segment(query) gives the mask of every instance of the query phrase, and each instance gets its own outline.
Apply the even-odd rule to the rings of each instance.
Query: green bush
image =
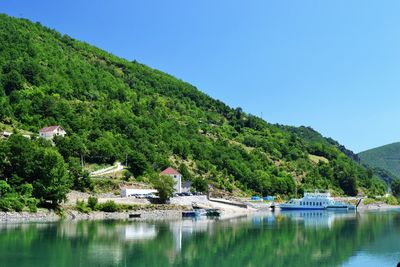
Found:
[[[11,185],[8,185],[6,181],[0,180],[0,196],[2,196],[6,194],[11,192],[12,190],[10,186]]]
[[[9,194],[5,194],[0,200],[0,209],[3,211],[15,211],[19,212],[23,210],[25,206],[24,201],[17,193],[7,193]]]
[[[23,202],[18,199],[14,198],[11,202],[12,204],[11,206],[12,210],[19,212],[21,212],[24,208],[25,206]]]
[[[390,196],[386,198],[385,201],[387,204],[392,205],[398,205],[398,201],[394,196]]]
[[[123,173],[125,182],[126,181],[130,181],[129,180],[133,175],[133,173],[131,171],[127,170],[126,169]]]
[[[208,183],[205,179],[199,178],[198,177],[193,181],[192,186],[196,191],[196,192],[200,192],[207,193],[208,191]]]
[[[76,209],[80,212],[85,213],[89,213],[91,210],[86,204],[82,199],[82,201],[78,200],[76,202]]]
[[[115,212],[119,211],[119,207],[118,206],[114,201],[110,200],[109,200],[104,203],[98,205],[98,210],[106,212]]]
[[[34,198],[28,198],[26,201],[26,203],[30,212],[35,213],[37,212],[37,208],[38,200]]]
[[[399,197],[400,197],[400,179],[396,179],[392,181],[391,186],[392,192],[394,196]]]
[[[88,207],[92,209],[92,210],[96,210],[96,207],[98,203],[98,199],[97,198],[93,196],[89,196],[87,203]]]
[[[371,204],[376,202],[376,200],[372,198],[367,198],[363,199],[362,203],[365,205]]]
[[[1,198],[0,201],[0,210],[3,211],[12,211],[12,201],[8,198]]]

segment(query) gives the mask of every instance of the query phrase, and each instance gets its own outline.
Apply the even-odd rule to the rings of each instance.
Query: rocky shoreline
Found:
[[[123,219],[140,220],[161,220],[180,219],[182,216],[182,210],[153,210],[149,211],[145,210],[146,211],[139,211],[117,212],[104,212],[96,211],[88,213],[82,213],[75,211],[68,211],[65,215],[63,219],[66,220],[119,220]],[[135,217],[131,218],[130,215],[136,215],[140,213],[140,217]]]
[[[75,210],[67,210],[61,215],[51,210],[46,210],[42,209],[35,213],[25,212],[0,212],[0,223],[9,222],[54,222],[62,220],[68,221],[89,220],[120,220],[124,219],[141,220],[163,220],[180,219],[182,210],[153,210],[118,212],[102,212],[96,211],[88,213],[82,213]],[[136,218],[130,218],[130,216],[135,215],[140,213],[140,217]]]
[[[358,206],[357,211],[361,212],[372,211],[381,211],[399,209],[400,211],[400,205],[390,205],[386,203],[382,202],[378,202],[380,203],[372,203],[365,205],[362,203]]]
[[[49,210],[43,210],[45,209],[41,210],[37,210],[39,211],[35,213],[25,212],[0,212],[0,222],[54,222],[60,220],[60,216],[53,211]]]
[[[6,223],[11,222],[15,223],[24,222],[54,222],[62,220],[67,221],[94,220],[124,220],[126,219],[140,221],[169,220],[178,220],[182,218],[182,209],[166,210],[142,210],[118,212],[108,212],[94,211],[87,213],[82,213],[71,209],[67,209],[62,212],[62,215],[52,210],[40,209],[36,213],[24,212],[0,212],[0,223]],[[384,203],[372,203],[365,205],[361,204],[357,210],[358,212],[379,211],[391,210],[396,209],[400,210],[400,205],[395,206]],[[224,215],[245,214],[258,209],[247,210],[247,211],[226,210],[222,211]],[[141,217],[136,217],[139,213]]]

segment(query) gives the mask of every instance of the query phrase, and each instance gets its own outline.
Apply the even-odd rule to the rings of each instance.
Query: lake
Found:
[[[320,266],[369,266],[377,267],[395,266],[400,260],[400,211],[375,212],[365,213],[347,212],[343,213],[320,211],[303,212],[257,213],[247,216],[221,220],[184,220],[160,222],[108,221],[92,221],[45,223],[0,224],[0,266],[16,266],[20,267],[35,266],[86,266],[230,266]]]

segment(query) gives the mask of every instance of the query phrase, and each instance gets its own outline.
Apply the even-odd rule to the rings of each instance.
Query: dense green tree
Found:
[[[77,158],[70,157],[68,160],[68,171],[72,181],[73,186],[72,187],[73,189],[83,191],[89,190],[93,190],[94,189],[94,185],[92,180],[88,172],[84,170],[83,169],[81,165],[80,160]]]
[[[35,174],[41,179],[37,179],[33,182],[34,188],[34,196],[45,201],[50,201],[52,205],[56,205],[62,201],[66,200],[66,194],[69,192],[72,182],[67,172],[67,167],[63,160],[62,156],[56,151],[48,148],[40,149],[36,162],[40,162],[40,166],[35,170]]]
[[[2,81],[5,92],[5,93],[9,95],[10,94],[14,91],[17,90],[21,90],[23,87],[24,79],[22,75],[16,70],[13,70],[3,76],[3,81]]]
[[[391,189],[394,196],[399,197],[400,197],[400,179],[396,179],[392,181],[391,185]]]
[[[127,159],[129,171],[136,177],[142,175],[145,171],[150,169],[150,168],[145,156],[141,153],[136,151],[132,151],[128,154],[127,155]]]
[[[193,181],[192,186],[196,191],[197,192],[207,193],[208,191],[208,185],[207,180],[200,178],[195,178]]]
[[[160,201],[161,203],[165,203],[171,197],[172,197],[174,191],[175,181],[172,177],[167,175],[163,176],[155,175],[152,179],[152,183],[154,187],[158,192],[159,198],[160,196]]]

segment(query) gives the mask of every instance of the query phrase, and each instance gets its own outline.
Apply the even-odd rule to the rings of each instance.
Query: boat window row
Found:
[[[321,206],[323,205],[328,203],[326,202],[307,202],[301,201],[300,204],[302,206]]]

